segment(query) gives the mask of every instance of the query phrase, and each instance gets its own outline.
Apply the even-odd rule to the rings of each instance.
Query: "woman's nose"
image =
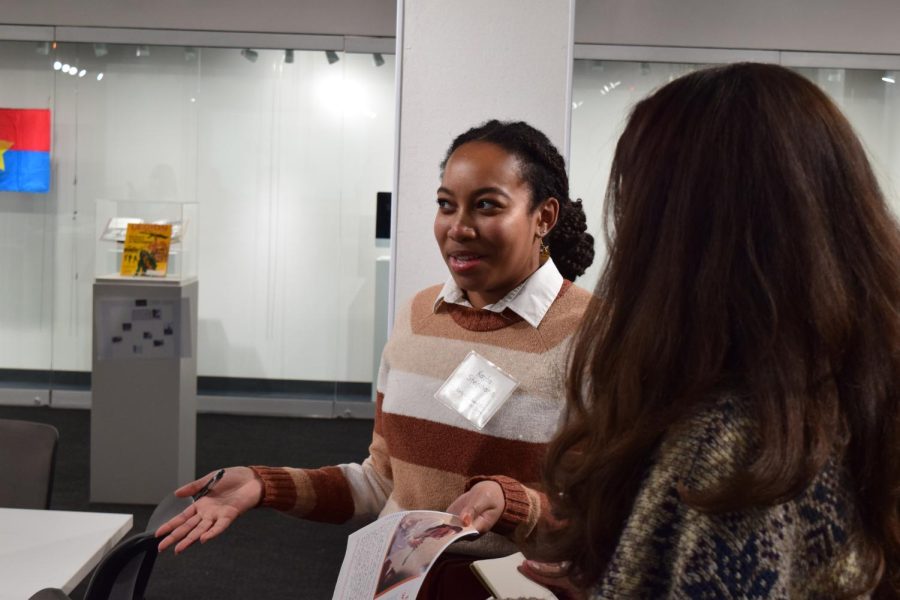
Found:
[[[474,238],[476,233],[474,227],[464,219],[456,219],[450,228],[449,233],[450,238],[456,241],[466,240]]]

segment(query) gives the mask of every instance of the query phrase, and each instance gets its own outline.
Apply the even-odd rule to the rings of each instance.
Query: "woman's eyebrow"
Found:
[[[509,194],[502,189],[498,187],[488,186],[490,187],[485,187],[474,190],[471,195],[475,196],[485,194],[494,194],[503,196],[509,198]]]
[[[509,194],[499,187],[489,186],[476,189],[471,192],[470,196],[477,196],[487,194],[493,194],[502,196],[508,198],[510,198]],[[438,195],[442,193],[451,196],[455,195],[452,191],[445,187],[441,186],[437,190]]]

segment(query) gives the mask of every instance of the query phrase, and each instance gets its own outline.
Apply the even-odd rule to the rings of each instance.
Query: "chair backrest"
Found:
[[[185,509],[192,504],[193,500],[189,497],[184,498],[178,497],[173,494],[167,494],[158,504],[152,513],[148,521],[145,531],[149,533],[153,533],[163,524],[180,513]]]
[[[192,503],[192,498],[179,498],[169,493],[155,508],[150,518],[145,532],[137,534],[123,541],[109,552],[101,561],[95,569],[84,596],[84,600],[142,600],[158,554],[157,548],[159,541],[152,535],[160,525],[179,513]]]
[[[70,596],[68,595],[60,589],[56,588],[45,588],[33,594],[28,600],[71,600]]]
[[[103,558],[95,569],[84,595],[84,600],[142,600],[156,559],[158,542],[152,533],[143,532],[128,538],[117,545]]]
[[[0,506],[10,508],[46,509],[50,506],[55,458],[59,434],[55,427],[47,424],[18,420],[0,419]]]

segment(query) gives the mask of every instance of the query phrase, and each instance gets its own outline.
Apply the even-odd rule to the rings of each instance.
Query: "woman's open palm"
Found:
[[[155,533],[157,538],[163,538],[158,547],[160,553],[175,543],[174,553],[180,553],[198,540],[203,543],[219,535],[240,515],[258,505],[263,493],[263,483],[249,467],[228,467],[219,482],[204,496],[194,502],[182,512],[159,527]],[[198,493],[216,472],[210,474],[185,485],[175,491],[177,497],[189,497]]]

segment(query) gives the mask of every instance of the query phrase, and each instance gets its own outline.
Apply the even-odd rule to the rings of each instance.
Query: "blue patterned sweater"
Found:
[[[853,537],[857,529],[854,502],[845,471],[836,461],[830,461],[798,497],[785,503],[741,512],[706,514],[691,508],[681,501],[676,487],[680,482],[691,489],[707,489],[733,474],[738,466],[746,464],[756,438],[749,413],[737,401],[723,400],[717,406],[673,431],[665,438],[641,487],[607,571],[591,597],[596,599],[669,598],[708,600],[731,598],[754,599],[829,599],[843,596],[859,587],[871,566],[861,565]]]

